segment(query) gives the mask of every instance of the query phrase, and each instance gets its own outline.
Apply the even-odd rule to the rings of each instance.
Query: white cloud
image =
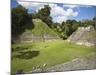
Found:
[[[57,5],[58,6],[51,7],[51,16],[56,16],[61,15],[65,15],[66,12],[65,11],[63,8]]]
[[[51,16],[56,16],[60,15],[67,16],[77,16],[78,14],[78,12],[73,10],[73,9],[70,8],[66,10],[63,10],[65,9],[59,6],[54,6],[56,7],[51,8]]]
[[[73,10],[73,9],[70,8],[66,10],[63,10],[65,9],[61,7],[57,5],[52,8],[51,9],[51,15],[53,18],[54,23],[55,22],[59,22],[60,23],[67,20],[69,16],[70,17],[76,17],[78,14],[78,12]]]
[[[59,23],[65,22],[68,18],[65,16],[59,16],[54,18],[53,19],[53,20],[56,24],[56,22]]]
[[[78,16],[78,12],[74,12],[73,16],[76,17],[74,16]]]
[[[78,15],[78,12],[74,11],[73,9],[69,8],[68,10],[67,8],[66,15],[67,16],[74,16],[74,17]]]
[[[51,8],[50,14],[51,13],[50,15],[53,19],[54,22],[59,22],[60,23],[67,20],[69,16],[70,17],[76,17],[78,15],[78,11],[75,11],[71,8],[67,8],[65,11],[64,6],[62,7],[56,4],[46,3],[38,3],[34,2],[36,3],[32,2],[27,2],[24,0],[19,0],[18,3],[20,4],[24,7],[28,9],[32,8],[30,9],[34,8],[34,9],[37,13],[39,9],[40,10],[42,8],[44,8],[44,5],[49,5]],[[73,7],[75,7],[74,5]],[[72,6],[71,5],[71,7],[72,7]]]

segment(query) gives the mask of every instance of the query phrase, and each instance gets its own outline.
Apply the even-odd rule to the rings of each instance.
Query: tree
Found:
[[[66,23],[69,29],[68,36],[70,36],[73,32],[72,26],[75,20],[67,20]]]
[[[50,12],[51,8],[47,5],[45,5],[44,8],[40,9],[38,12],[38,13],[33,14],[33,18],[39,18],[43,21],[50,27],[52,27],[52,17],[50,16]]]
[[[14,36],[18,36],[23,33],[26,29],[30,29],[34,27],[32,20],[32,16],[31,15],[27,13],[27,11],[24,7],[20,6],[15,7],[17,8],[12,8],[11,11],[11,17],[12,23],[11,24],[12,34],[12,38]]]
[[[62,35],[61,35],[63,39],[67,39],[69,35],[70,36],[74,31],[76,31],[79,25],[79,23],[75,20],[67,20],[66,22],[62,22],[61,28],[62,30]]]
[[[93,26],[96,30],[96,17],[94,17],[93,20]]]
[[[73,26],[72,24],[72,30],[73,32],[76,31],[79,26],[78,22],[77,24],[76,22]]]

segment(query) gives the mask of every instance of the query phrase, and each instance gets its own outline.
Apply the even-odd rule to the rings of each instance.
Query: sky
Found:
[[[21,5],[27,9],[28,9],[28,13],[33,13],[37,12],[42,8],[44,8],[44,5],[48,5],[51,7],[50,14],[51,18],[52,16],[53,22],[61,23],[64,22],[69,19],[74,19],[78,21],[86,20],[91,19],[94,17],[96,17],[96,6],[84,5],[79,5],[65,4],[50,3],[46,3],[32,2],[33,1],[29,2],[28,0],[11,0],[11,7],[13,8],[19,6],[17,5]]]

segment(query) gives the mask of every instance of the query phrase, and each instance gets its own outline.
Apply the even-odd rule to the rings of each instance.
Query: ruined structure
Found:
[[[96,33],[95,29],[91,26],[87,27],[79,27],[67,40],[68,42],[72,42],[77,44],[80,45],[93,46],[97,45],[96,44]]]

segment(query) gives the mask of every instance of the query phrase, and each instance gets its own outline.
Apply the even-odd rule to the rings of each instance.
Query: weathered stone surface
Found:
[[[21,43],[28,42],[26,43],[32,42],[43,41],[43,39],[47,40],[45,41],[49,40],[48,41],[50,40],[54,40],[59,38],[55,37],[51,36],[53,35],[44,35],[44,38],[42,38],[41,36],[37,36],[30,32],[31,33],[27,32],[24,32],[20,37],[19,39]]]
[[[95,37],[96,34],[94,28],[91,26],[87,27],[79,27],[67,40],[68,42],[72,42],[77,44],[80,45],[93,46],[95,46],[96,42],[96,35]]]
[[[70,62],[65,63],[58,65],[55,66],[47,69],[46,71],[49,72],[55,72],[64,71],[68,71],[81,70],[87,70],[96,69],[96,65],[95,58],[91,59],[81,59],[77,58],[75,59],[74,59]]]

